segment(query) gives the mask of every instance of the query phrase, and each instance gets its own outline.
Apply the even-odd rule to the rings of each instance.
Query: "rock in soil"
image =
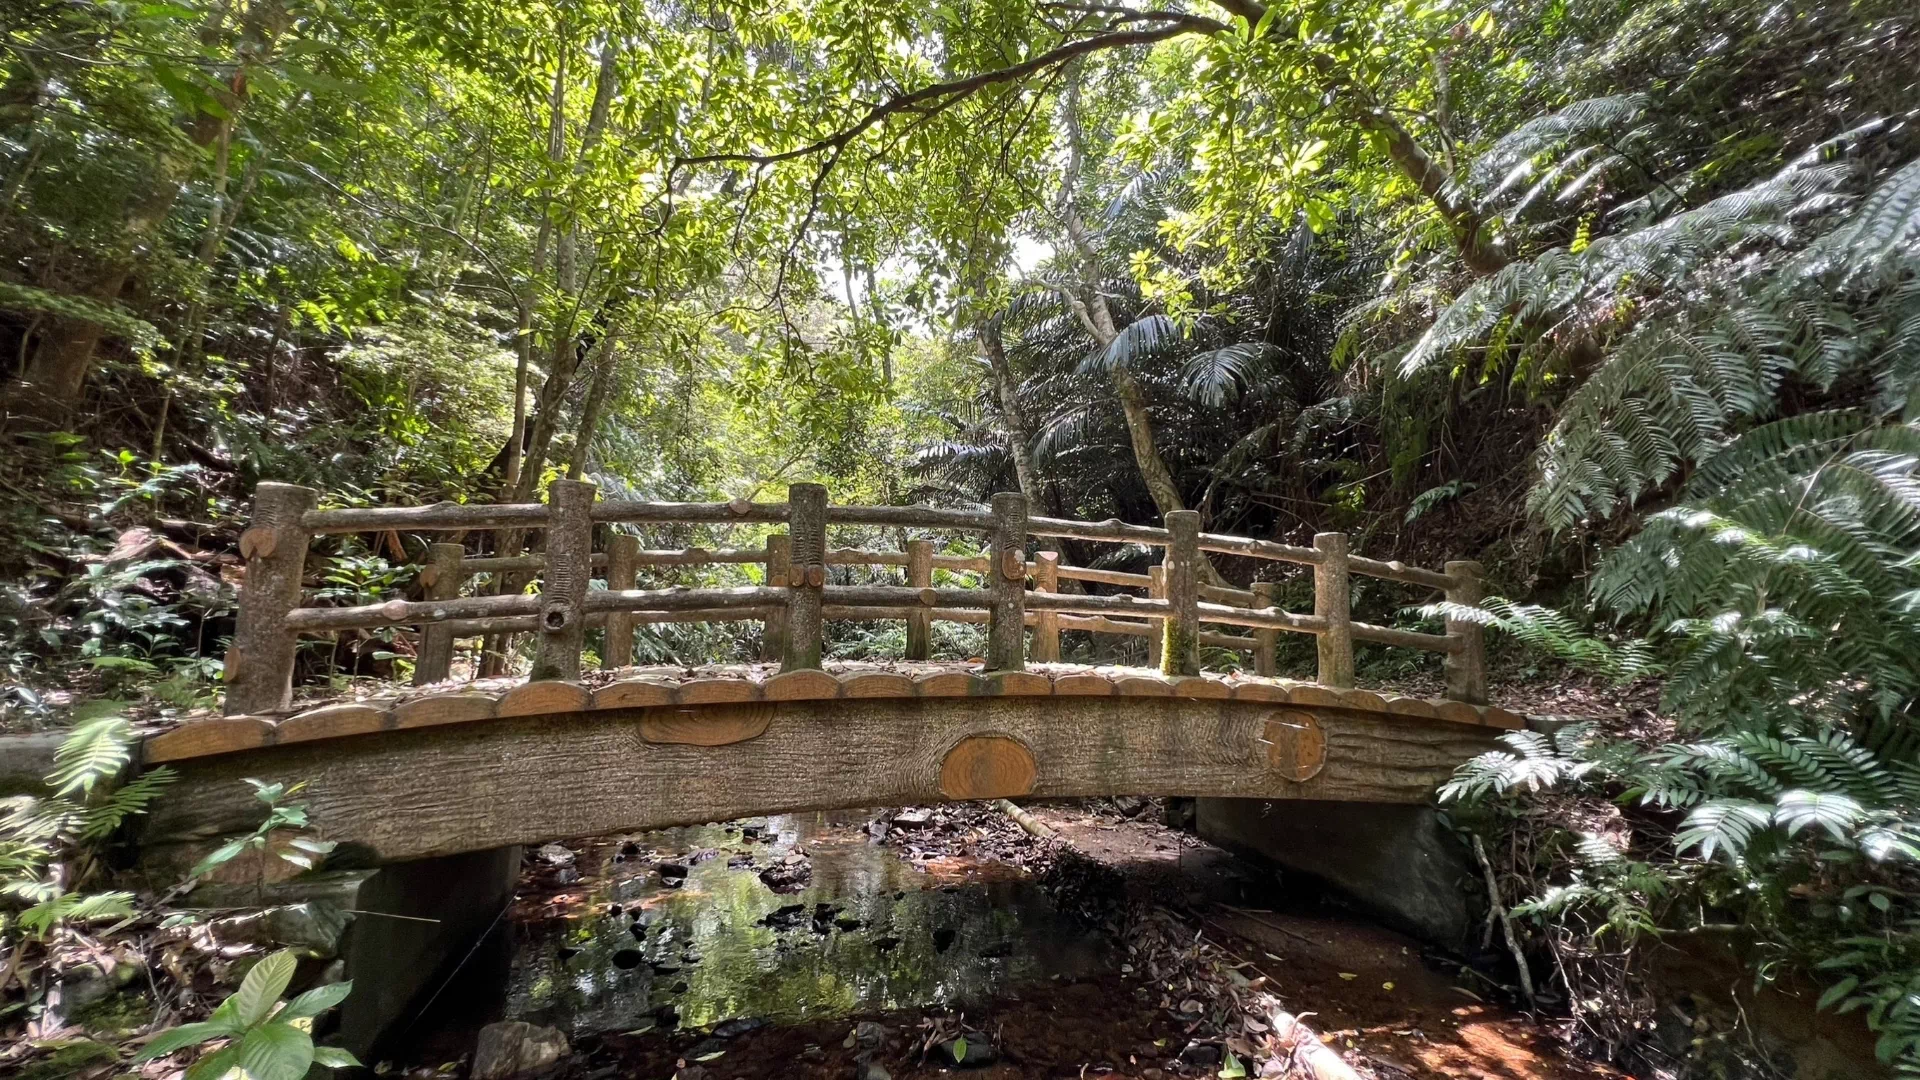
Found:
[[[866,1061],[858,1064],[855,1073],[855,1080],[892,1080],[891,1074],[882,1066],[874,1062]]]
[[[471,1080],[526,1080],[544,1075],[556,1069],[570,1054],[567,1038],[557,1030],[517,1021],[489,1024],[481,1029],[475,1051]]]
[[[969,1032],[960,1037],[937,1044],[936,1049],[941,1060],[954,1066],[968,1068],[984,1066],[994,1063],[998,1057],[997,1050],[983,1033]]]

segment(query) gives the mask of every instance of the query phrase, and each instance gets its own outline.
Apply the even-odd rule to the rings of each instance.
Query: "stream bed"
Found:
[[[1621,1074],[1567,1057],[1547,1030],[1465,988],[1412,941],[1333,909],[1272,910],[1286,895],[1273,873],[1159,823],[1156,814],[1097,806],[1033,808],[1060,841],[1038,841],[981,803],[935,807],[788,815],[547,845],[527,853],[516,902],[490,943],[398,1039],[388,1071],[423,1080],[473,1074],[481,1025],[516,1020],[564,1035],[570,1053],[548,1080],[928,1080],[949,1075],[994,1080],[1118,1077],[1126,1080],[1283,1075],[1258,1000],[1310,1012],[1324,1039],[1369,1067],[1365,1076],[1430,1080],[1572,1080]]]
[[[1110,943],[1096,931],[1057,910],[1043,889],[1016,869],[990,860],[906,860],[875,837],[886,817],[863,811],[782,816],[610,838],[571,854],[582,885],[562,917],[524,924],[509,976],[505,1016],[557,1028],[574,1036],[671,1028],[801,1022],[930,1005],[982,1004],[1014,984],[1087,976],[1112,965]]]

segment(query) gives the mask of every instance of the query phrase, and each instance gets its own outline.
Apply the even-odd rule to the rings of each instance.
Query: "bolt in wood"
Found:
[[[1036,662],[1058,662],[1060,658],[1060,618],[1057,612],[1041,611],[1034,625],[1032,655]],[[1041,551],[1036,553],[1033,571],[1033,583],[1035,592],[1054,593],[1059,592],[1059,553],[1055,551]]]
[[[1346,533],[1328,532],[1314,535],[1314,548],[1321,553],[1321,560],[1314,568],[1315,592],[1315,615],[1326,620],[1326,629],[1318,638],[1318,682],[1325,686],[1345,688],[1354,686],[1353,634],[1350,603],[1349,542]]]
[[[227,654],[224,679],[226,687],[225,710],[228,715],[254,715],[288,710],[291,704],[291,684],[297,645],[296,635],[286,627],[287,613],[299,605],[303,570],[311,536],[301,517],[316,506],[318,495],[312,488],[262,481],[255,490],[253,518],[247,533],[254,536],[240,593],[235,633]]]
[[[781,670],[816,670],[821,667],[823,647],[823,621],[822,612],[826,549],[827,490],[822,484],[801,483],[789,486],[790,573],[786,583],[789,590],[786,638]]]
[[[925,589],[932,587],[933,555],[933,542],[926,539],[914,539],[906,542],[907,570],[907,583],[909,587]],[[905,659],[923,661],[929,659],[931,647],[931,614],[923,609],[916,609],[907,616]]]
[[[1026,498],[1019,493],[1002,492],[992,495],[993,532],[990,540],[988,583],[991,617],[989,623],[986,668],[990,671],[1015,671],[1024,669],[1026,571],[1025,556],[1028,508]]]
[[[1256,629],[1252,635],[1255,641],[1254,656],[1256,675],[1271,677],[1277,675],[1277,663],[1276,654],[1279,631],[1275,629]],[[1262,581],[1253,583],[1252,590],[1254,596],[1253,607],[1263,609],[1277,607],[1278,583]]]
[[[578,679],[586,627],[584,606],[591,574],[592,506],[598,489],[592,483],[556,478],[549,487],[549,521],[546,539],[546,568],[543,576],[539,612],[541,631],[530,676],[530,681]]]
[[[1164,638],[1164,620],[1156,615],[1148,615],[1149,621],[1152,625],[1152,631],[1148,636],[1149,666],[1157,669],[1162,666]],[[1149,568],[1147,598],[1152,599],[1166,599],[1165,577],[1166,573],[1164,565],[1156,565]]]
[[[615,534],[608,543],[607,580],[609,590],[620,591],[635,589],[639,551],[639,538],[628,534]],[[629,612],[610,612],[605,623],[602,669],[618,669],[632,664],[634,620]]]
[[[1170,537],[1163,564],[1165,568],[1164,587],[1170,609],[1168,618],[1164,621],[1161,669],[1164,675],[1199,675],[1199,600],[1202,556],[1199,549],[1200,515],[1197,511],[1182,510],[1166,513],[1164,523]]]
[[[449,679],[454,643],[453,630],[446,623],[424,624],[420,629],[419,646],[414,669],[413,684],[419,687]],[[428,600],[448,600],[457,597],[463,583],[464,571],[462,565],[464,546],[458,543],[433,543],[429,548],[425,595]]]
[[[1460,647],[1444,655],[1443,667],[1447,698],[1475,704],[1487,704],[1488,692],[1483,630],[1479,623],[1464,619],[1448,618],[1445,622],[1446,635],[1458,642]],[[1448,602],[1465,606],[1478,606],[1484,597],[1483,567],[1476,561],[1449,561],[1444,564],[1445,573],[1454,583],[1445,593]]]

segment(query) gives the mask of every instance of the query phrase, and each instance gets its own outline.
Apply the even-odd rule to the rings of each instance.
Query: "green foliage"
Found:
[[[210,874],[243,854],[254,852],[264,855],[268,852],[302,870],[312,870],[317,861],[333,851],[337,843],[303,835],[285,836],[290,832],[297,833],[309,828],[309,818],[304,805],[284,803],[306,786],[304,781],[290,785],[265,782],[249,778],[245,782],[254,789],[255,799],[266,806],[267,814],[251,833],[229,839],[211,852],[191,869],[188,877],[197,878]]]
[[[299,959],[292,950],[282,950],[260,959],[247,973],[239,989],[220,1004],[208,1020],[162,1031],[143,1047],[136,1061],[150,1061],[222,1039],[225,1045],[199,1057],[186,1072],[187,1080],[220,1080],[235,1069],[254,1080],[300,1080],[314,1063],[331,1068],[357,1067],[361,1064],[348,1052],[334,1047],[315,1047],[311,1034],[312,1020],[342,1002],[352,991],[351,981],[320,985],[284,1002],[280,999],[292,979]]]
[[[54,770],[46,780],[55,793],[46,797],[20,796],[0,802],[0,902],[15,909],[0,915],[0,936],[20,932],[42,940],[59,927],[131,916],[133,895],[125,891],[82,892],[99,870],[100,849],[128,818],[142,814],[175,776],[166,766],[151,770],[130,783],[121,784],[136,738],[131,723],[117,715],[94,718],[75,727],[56,750]]]

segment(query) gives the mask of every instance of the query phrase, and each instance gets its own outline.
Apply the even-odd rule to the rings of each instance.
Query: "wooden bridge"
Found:
[[[1355,573],[1410,584],[1467,604],[1481,597],[1478,565],[1452,561],[1440,572],[1351,555],[1344,533],[1321,533],[1310,548],[1201,532],[1197,512],[1169,513],[1163,528],[1029,516],[1024,497],[1000,493],[985,510],[830,505],[824,486],[794,484],[785,503],[688,504],[598,501],[592,484],[555,480],[548,503],[319,510],[313,490],[262,483],[241,549],[248,565],[226,671],[227,712],[149,738],[144,761],[171,764],[192,778],[156,810],[146,840],[157,847],[193,846],[252,827],[259,811],[241,777],[309,782],[302,796],[320,833],[382,861],[412,859],[554,839],[774,812],[996,797],[1146,794],[1416,802],[1518,716],[1487,705],[1479,626],[1456,619],[1439,635],[1373,626],[1350,617],[1350,580]],[[356,607],[302,607],[302,580],[315,534],[545,529],[542,555],[469,558],[461,544],[432,544],[423,599]],[[290,690],[300,635],[389,626],[420,627],[415,691],[293,710]],[[703,669],[628,667],[636,623],[762,620],[768,663]],[[1433,702],[1354,689],[1355,641],[1442,652],[1448,697]],[[445,689],[456,637],[536,633],[531,677]],[[1244,591],[1205,583],[1207,552],[1311,566],[1315,608],[1309,615],[1279,609],[1271,582]],[[822,664],[824,623],[838,619],[906,621],[906,659],[888,664]],[[786,525],[756,549],[646,551],[614,525]],[[986,535],[983,555],[936,555],[931,539],[907,539],[902,552],[829,549],[828,528],[843,525]],[[1148,637],[1157,668],[1092,668],[1058,663],[1063,629]],[[1153,546],[1165,555],[1149,575],[1061,564],[1057,552],[1027,550],[1043,536]],[[634,589],[638,567],[759,564],[765,584],[738,588]],[[986,625],[984,663],[929,663],[930,624],[940,619]],[[1313,683],[1274,678],[1275,640],[1281,631],[1315,636],[1319,667]],[[461,596],[470,576],[539,572],[540,591]],[[828,585],[829,565],[899,566],[901,585]],[[1201,645],[1247,651],[1254,674],[1202,674]],[[581,673],[588,627],[603,626],[602,672]],[[1146,590],[1146,595],[1060,591],[1062,580]],[[976,574],[978,588],[935,587],[934,569]]]

